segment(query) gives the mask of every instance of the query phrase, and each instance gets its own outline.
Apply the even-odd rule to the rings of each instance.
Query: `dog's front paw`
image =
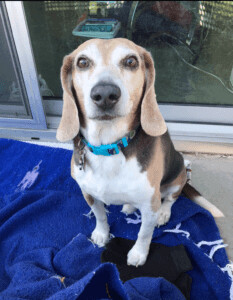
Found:
[[[133,206],[129,204],[125,204],[124,206],[123,204],[123,207],[121,211],[122,212],[127,215],[134,213],[136,210],[137,209]]]
[[[100,247],[103,247],[108,243],[109,239],[109,231],[103,231],[96,229],[92,232],[91,239],[92,241]]]
[[[132,265],[137,267],[144,264],[146,261],[148,253],[144,251],[140,251],[135,245],[128,253],[127,258],[127,263],[128,265]]]
[[[165,206],[164,208],[162,205],[160,209],[159,209],[156,222],[156,226],[159,227],[166,224],[169,220],[171,215],[171,208]]]

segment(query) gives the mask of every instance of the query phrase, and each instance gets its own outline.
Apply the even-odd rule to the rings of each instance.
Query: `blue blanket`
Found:
[[[79,187],[70,175],[70,163],[72,152],[67,150],[34,145],[6,139],[0,139],[0,279],[0,299],[40,299],[63,299],[137,299],[169,299],[173,300],[184,299],[180,291],[172,284],[162,278],[137,278],[129,280],[123,284],[120,280],[118,271],[115,265],[110,263],[101,264],[100,258],[103,248],[99,248],[90,241],[90,235],[95,226],[95,218],[89,213],[90,209],[83,198]],[[171,220],[167,225],[155,229],[153,241],[170,246],[184,244],[194,267],[189,273],[193,280],[191,294],[191,299],[228,299],[233,298],[233,287],[230,273],[227,266],[229,262],[218,229],[212,216],[205,210],[184,197],[180,197],[173,206]],[[136,239],[140,224],[140,214],[137,212],[127,217],[120,212],[121,206],[110,206],[108,216],[111,232],[115,236],[132,239]]]

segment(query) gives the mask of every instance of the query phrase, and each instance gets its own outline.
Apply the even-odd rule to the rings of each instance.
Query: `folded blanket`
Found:
[[[139,299],[185,299],[180,291],[172,284],[162,278],[139,277],[129,280],[124,283],[120,280],[118,271],[115,265],[111,263],[101,263],[101,254],[104,248],[99,248],[90,241],[90,235],[95,226],[95,222],[77,184],[70,176],[70,163],[72,152],[68,150],[44,147],[6,139],[0,139],[0,287],[0,299]],[[212,216],[205,210],[184,197],[180,197],[173,206],[171,219],[167,225],[155,229],[152,241],[169,246],[184,244],[194,269],[188,272],[192,279],[191,299],[233,299],[233,286],[230,272],[227,266],[229,262],[218,229]],[[108,216],[111,232],[114,236],[136,240],[140,225],[140,214],[137,212],[127,217],[120,212],[121,206],[110,206]]]
[[[192,279],[186,272],[193,268],[184,246],[182,244],[177,246],[169,247],[162,244],[155,243],[151,243],[147,260],[143,266],[135,267],[127,264],[127,254],[134,245],[135,241],[118,237],[114,237],[109,241],[101,255],[101,262],[110,262],[115,263],[120,274],[120,279],[124,282],[137,277],[162,277],[170,282],[175,284],[185,297],[186,299],[190,299],[190,295]]]

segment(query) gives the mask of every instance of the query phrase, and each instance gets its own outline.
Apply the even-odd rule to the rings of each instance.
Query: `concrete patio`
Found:
[[[229,244],[226,249],[229,259],[233,261],[233,156],[215,155],[200,154],[196,155],[190,155],[184,154],[184,157],[192,162],[192,184],[201,192],[203,196],[214,204],[224,213],[225,217],[223,218],[217,218],[215,219],[225,244]]]

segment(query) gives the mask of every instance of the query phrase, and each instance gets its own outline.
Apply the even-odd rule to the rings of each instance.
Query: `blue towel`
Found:
[[[95,226],[95,217],[90,213],[90,209],[83,198],[79,187],[70,175],[70,164],[72,152],[67,150],[34,145],[12,140],[0,139],[0,289],[0,299],[14,300],[19,299],[48,299],[52,300],[67,299],[143,299],[169,299],[174,300],[185,299],[180,291],[172,284],[162,278],[137,278],[129,280],[123,284],[119,278],[119,274],[115,265],[110,263],[101,264],[100,258],[103,248],[99,248],[90,241],[90,236]],[[233,299],[233,287],[231,274],[227,266],[229,263],[222,240],[214,220],[210,213],[184,197],[180,197],[173,206],[171,219],[167,225],[155,229],[153,241],[170,246],[184,244],[194,267],[188,274],[192,277],[191,299],[229,299]],[[140,213],[137,212],[127,217],[120,212],[121,206],[110,206],[108,217],[111,233],[115,236],[136,240],[140,225]]]

